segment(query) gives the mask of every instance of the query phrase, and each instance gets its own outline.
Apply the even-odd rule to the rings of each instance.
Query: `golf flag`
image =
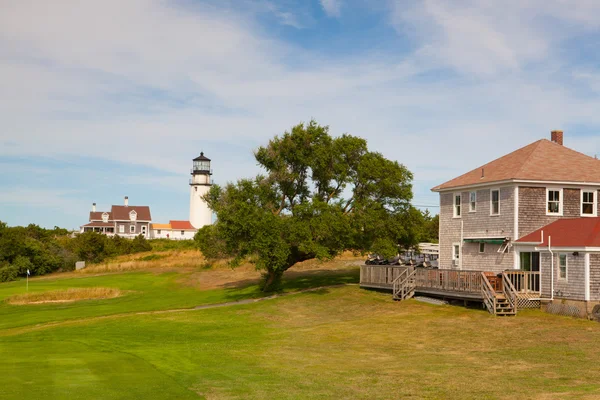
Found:
[[[27,271],[27,275],[30,276],[30,272],[28,268]]]

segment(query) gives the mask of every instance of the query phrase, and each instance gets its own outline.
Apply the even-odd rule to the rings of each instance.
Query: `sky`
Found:
[[[252,151],[298,123],[314,119],[336,136],[346,133],[367,138],[369,148],[405,165],[414,173],[414,204],[437,212],[438,197],[430,188],[541,138],[549,138],[551,129],[563,129],[565,145],[588,155],[600,154],[600,2],[593,0],[420,0],[150,0],[56,1],[0,0],[0,220],[12,225],[62,226],[73,230],[86,222],[93,201],[101,211],[129,196],[131,205],[150,205],[154,222],[189,218],[189,174],[193,159],[202,151],[212,160],[214,182],[221,184],[259,173]]]

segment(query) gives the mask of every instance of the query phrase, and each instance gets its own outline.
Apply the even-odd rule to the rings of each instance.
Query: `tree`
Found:
[[[308,124],[299,124],[281,136],[277,136],[255,152],[256,160],[266,174],[222,186],[214,185],[204,198],[217,216],[217,223],[199,229],[195,239],[207,259],[231,257],[233,267],[248,258],[265,273],[264,290],[269,290],[279,281],[285,271],[299,262],[314,258],[329,259],[348,249],[362,252],[375,251],[390,257],[398,252],[399,238],[413,242],[411,215],[414,211],[408,202],[412,199],[411,173],[403,165],[385,158],[379,153],[368,151],[365,139],[345,134],[335,138],[329,135],[328,128],[312,121]]]

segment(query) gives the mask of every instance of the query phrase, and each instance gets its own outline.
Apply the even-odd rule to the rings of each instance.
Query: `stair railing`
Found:
[[[484,302],[484,304],[489,312],[494,315],[496,315],[497,306],[496,299],[496,293],[484,272],[481,273],[482,279],[481,291]]]
[[[515,315],[517,314],[517,291],[510,278],[506,272],[502,272],[503,286],[503,290],[506,298],[514,311]]]
[[[413,267],[408,267],[403,271],[402,271],[398,277],[393,281],[393,298],[403,300],[405,300],[408,296],[415,288],[415,279],[416,269]]]

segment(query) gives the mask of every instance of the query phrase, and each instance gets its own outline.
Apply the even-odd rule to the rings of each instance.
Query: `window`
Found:
[[[596,216],[597,214],[596,195],[597,191],[582,190],[581,195],[581,216]]]
[[[460,245],[458,244],[454,244],[453,247],[453,260],[459,260],[460,256]]]
[[[486,243],[483,242],[479,243],[479,253],[485,253],[485,244]]]
[[[182,230],[181,233],[182,237],[183,236],[185,232]]]
[[[102,215],[102,221],[105,223],[109,222],[108,221],[108,217],[109,217],[108,213],[104,212]]]
[[[130,233],[135,233],[135,225],[131,225],[130,228]]]
[[[119,233],[124,233],[125,231],[124,225],[119,225]]]
[[[565,253],[561,253],[558,255],[559,261],[559,278],[562,279],[566,280],[567,278],[567,254]]]
[[[562,215],[562,189],[547,189],[547,215]]]
[[[160,235],[161,234],[161,230],[157,230],[157,234]]]
[[[499,215],[500,213],[500,190],[498,189],[492,189],[490,192],[490,215]]]
[[[475,212],[476,210],[476,193],[477,192],[473,191],[471,193],[470,191],[470,196],[469,211],[471,212]]]
[[[456,218],[460,217],[461,215],[461,194],[459,193],[455,194],[454,195],[454,212],[453,216]]]
[[[141,233],[145,235],[146,233],[146,226],[142,226],[141,229]]]
[[[131,221],[135,221],[137,217],[137,212],[134,210],[132,210],[129,214],[129,216]]]

